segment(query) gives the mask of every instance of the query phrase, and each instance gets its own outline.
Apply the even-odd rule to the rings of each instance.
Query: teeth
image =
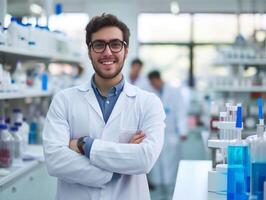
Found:
[[[108,61],[104,62],[101,63],[108,65],[115,63],[112,61]]]

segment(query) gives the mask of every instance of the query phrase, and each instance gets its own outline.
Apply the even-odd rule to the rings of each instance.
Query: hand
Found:
[[[142,142],[145,137],[145,134],[141,131],[138,132],[133,136],[129,142],[131,144],[138,144]]]
[[[186,141],[188,137],[186,136],[188,135],[181,135],[180,138],[181,141]]]
[[[77,140],[79,139],[74,139],[70,140],[69,144],[69,148],[78,153],[80,153],[80,152],[77,146]]]

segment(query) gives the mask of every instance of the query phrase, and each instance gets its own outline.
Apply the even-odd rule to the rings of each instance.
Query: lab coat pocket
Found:
[[[119,138],[119,142],[122,143],[129,143],[129,142],[134,135],[137,131],[136,129],[120,129]]]

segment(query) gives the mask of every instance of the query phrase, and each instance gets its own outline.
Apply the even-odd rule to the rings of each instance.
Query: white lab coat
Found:
[[[178,165],[180,158],[180,145],[179,138],[181,134],[186,135],[187,133],[187,112],[185,104],[184,104],[182,96],[179,89],[174,87],[164,83],[162,95],[157,94],[161,98],[164,108],[166,114],[165,125],[166,123],[165,134],[165,139],[163,149],[161,154],[150,174],[150,178],[152,182],[156,185],[174,185],[175,183]]]
[[[58,93],[54,98],[49,108],[43,133],[43,141],[45,157],[49,174],[58,178],[57,200],[62,200],[126,200],[149,200],[150,198],[146,175],[151,170],[161,151],[164,139],[164,130],[165,126],[164,122],[165,116],[162,105],[158,97],[155,95],[139,89],[125,82],[124,88],[120,95],[110,116],[107,123],[105,124],[102,113],[90,82],[83,85],[64,90]],[[91,148],[90,159],[73,151],[68,147],[70,139],[88,135],[95,139]],[[138,130],[142,130],[147,137],[139,144],[128,144],[129,141]],[[113,172],[122,174],[120,178],[116,180],[112,180]]]
[[[139,75],[137,79],[132,83],[130,79],[130,77],[129,75],[127,81],[128,79],[129,83],[133,84],[133,85],[138,87],[144,90],[148,91],[152,91],[152,86],[150,84],[150,82],[149,82],[147,77],[141,74],[142,75]]]

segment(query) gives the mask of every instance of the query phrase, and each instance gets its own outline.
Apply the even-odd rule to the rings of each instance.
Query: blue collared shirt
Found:
[[[125,83],[124,76],[122,79],[117,85],[111,88],[108,92],[108,93],[107,97],[103,96],[100,91],[97,87],[95,83],[95,76],[93,76],[91,81],[92,87],[93,89],[101,109],[102,113],[105,123],[107,122],[109,118],[117,100],[123,89]],[[90,153],[92,145],[94,141],[95,140],[88,136],[84,138],[85,143],[84,148],[85,156],[88,158],[90,158]],[[114,173],[112,179],[113,180],[117,179],[122,175],[115,173]]]
[[[122,79],[117,85],[111,88],[108,92],[107,98],[101,94],[95,83],[95,79],[93,75],[91,82],[91,84],[97,99],[102,112],[102,113],[105,123],[108,121],[108,117],[109,118],[117,100],[123,89],[125,83],[124,76]],[[87,136],[84,140],[85,140],[84,150],[85,154],[86,157],[90,158],[90,153],[91,149],[94,139],[90,138],[92,137]]]
[[[107,96],[103,96],[100,91],[97,87],[95,83],[95,76],[93,76],[91,81],[92,87],[96,96],[97,99],[102,112],[105,123],[107,122],[110,116],[116,102],[119,96],[123,89],[125,81],[123,76],[122,80],[119,83],[110,89]]]

